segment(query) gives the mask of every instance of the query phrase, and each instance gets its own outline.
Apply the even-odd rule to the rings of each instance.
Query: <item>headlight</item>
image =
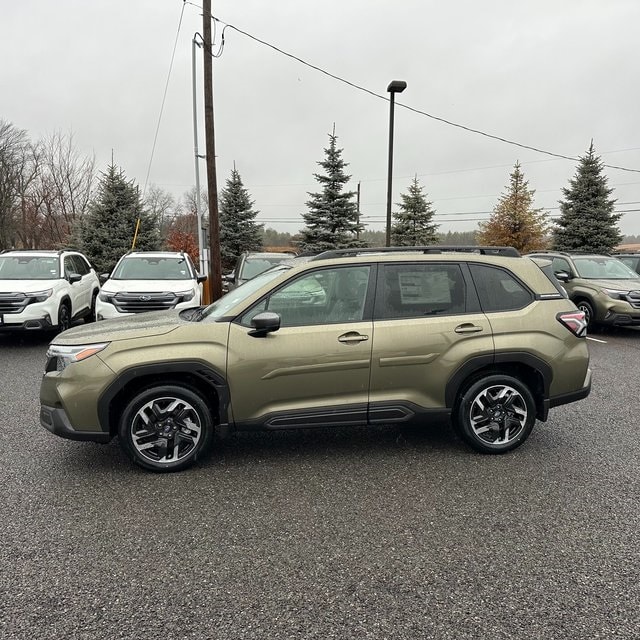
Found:
[[[187,290],[189,291],[177,292],[176,291],[176,295],[181,297],[183,302],[189,301],[194,298],[195,292],[192,290]]]
[[[614,299],[625,299],[629,292],[628,290],[619,290],[603,288],[602,290],[605,294]]]
[[[47,352],[48,363],[46,370],[49,371],[55,370],[60,371],[64,370],[69,364],[84,360],[98,353],[107,347],[110,343],[105,343],[91,344],[72,346],[64,346],[51,344]],[[54,361],[56,366],[52,366]]]
[[[28,294],[32,298],[32,302],[43,302],[49,298],[53,294],[53,289],[49,289],[47,290],[35,292]]]
[[[112,298],[114,294],[110,292],[102,291],[100,291],[98,296],[101,301],[104,302],[111,302],[111,298]]]

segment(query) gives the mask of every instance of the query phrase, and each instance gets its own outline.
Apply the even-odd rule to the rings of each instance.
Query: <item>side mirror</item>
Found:
[[[202,283],[206,281],[207,280],[207,276],[205,275],[198,275],[197,277],[197,281],[198,283]]]
[[[280,315],[276,313],[266,311],[258,314],[252,318],[251,325],[255,328],[248,332],[248,334],[253,337],[264,337],[269,333],[279,330],[281,321]]]
[[[83,277],[79,274],[74,272],[70,273],[69,273],[68,277],[69,283],[73,284],[80,281]]]
[[[103,284],[109,279],[110,275],[109,273],[104,273],[99,275],[99,279],[101,283],[102,284]]]
[[[571,274],[565,271],[558,271],[554,272],[554,274],[559,281],[563,282],[567,282],[572,279],[572,278]]]

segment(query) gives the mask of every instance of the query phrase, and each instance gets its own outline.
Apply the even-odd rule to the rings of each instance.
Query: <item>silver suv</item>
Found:
[[[99,279],[86,257],[77,251],[12,250],[0,253],[0,330],[32,330],[55,329],[63,331],[69,328],[73,320],[80,318],[91,320],[95,318],[95,303],[99,289]]]

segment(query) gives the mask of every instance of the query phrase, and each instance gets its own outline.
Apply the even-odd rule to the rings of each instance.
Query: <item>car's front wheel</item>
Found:
[[[595,324],[594,315],[594,311],[592,306],[587,300],[581,300],[575,303],[580,311],[582,311],[585,315],[585,321],[589,330],[594,329]]]
[[[119,434],[121,445],[129,457],[137,464],[147,469],[158,472],[178,471],[187,468],[208,451],[212,442],[214,427],[210,410],[203,398],[196,391],[177,385],[162,385],[147,389],[137,394],[129,403],[122,414],[119,424]]]
[[[493,374],[472,381],[463,391],[455,408],[453,418],[455,427],[465,442],[478,451],[485,453],[503,453],[514,449],[519,446],[527,439],[534,425],[536,411],[534,399],[528,387],[515,377],[499,374]]]
[[[57,324],[59,332],[62,332],[70,328],[71,324],[71,310],[69,304],[66,302],[61,302],[58,312],[58,322]]]

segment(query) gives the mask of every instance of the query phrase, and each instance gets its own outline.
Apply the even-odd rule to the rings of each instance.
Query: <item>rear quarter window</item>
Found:
[[[479,296],[482,309],[486,312],[494,312],[516,310],[524,308],[534,300],[534,295],[507,270],[497,267],[479,264],[469,264],[470,270]]]

